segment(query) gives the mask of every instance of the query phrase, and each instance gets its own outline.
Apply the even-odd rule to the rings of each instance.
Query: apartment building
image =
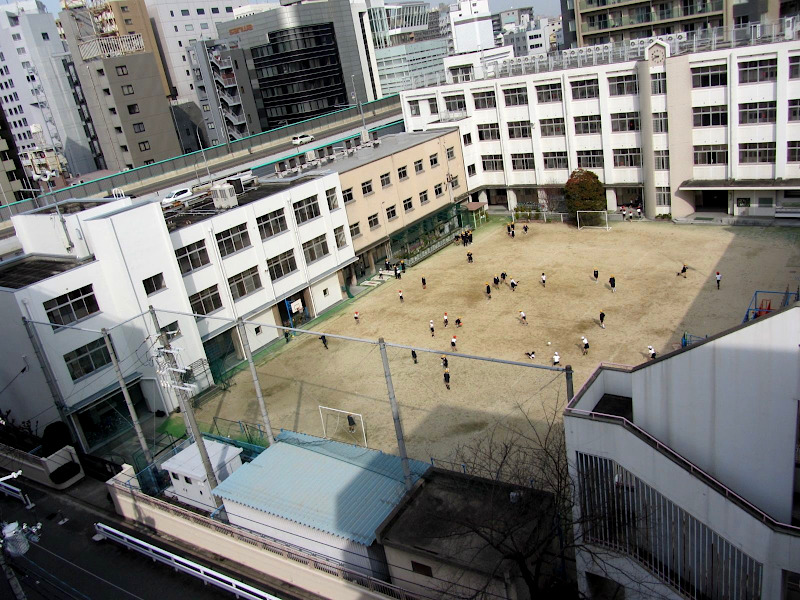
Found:
[[[49,173],[54,171],[57,177],[92,171],[96,168],[89,147],[89,143],[64,71],[63,60],[68,54],[53,17],[40,0],[28,0],[5,6],[0,20],[0,99],[11,129],[14,145],[19,153],[28,175],[48,173],[47,179],[54,182]]]
[[[455,230],[467,224],[463,219],[460,204],[466,199],[465,172],[458,130],[451,129],[383,136],[377,146],[360,148],[348,157],[336,160],[330,167],[338,171],[354,250],[358,260],[349,273],[359,279],[367,274],[374,274],[386,259],[396,262],[400,259],[412,257],[418,250],[443,239],[450,240]]]
[[[581,545],[576,555],[580,589],[588,598],[604,598],[610,589],[619,597],[704,598],[796,598],[800,585],[800,417],[798,410],[800,307],[796,304],[635,367],[600,366],[569,404],[564,414],[568,456],[577,487]]]
[[[700,1],[684,0],[668,0],[664,2],[623,2],[604,0],[562,0],[561,4],[565,27],[565,43],[567,47],[578,47],[640,39],[654,36],[684,33],[696,33],[719,27],[743,26],[765,22],[773,22],[783,17],[797,14],[797,3],[778,0],[757,1],[753,0],[704,0]]]
[[[489,49],[495,47],[492,23],[492,16],[489,9],[488,0],[461,0],[450,5],[449,10],[450,33],[453,43],[453,53],[459,54]]]
[[[82,105],[91,117],[93,134],[100,149],[107,169],[121,171],[167,159],[182,153],[171,108],[167,100],[169,89],[150,23],[142,0],[111,0],[73,7],[60,13],[63,30],[72,55],[71,75],[80,84]]]
[[[515,59],[462,75],[461,82],[402,92],[404,119],[409,131],[458,126],[462,137],[469,192],[483,200],[513,209],[520,202],[542,210],[557,210],[561,205],[564,184],[574,168],[592,169],[605,185],[608,209],[642,203],[648,219],[665,212],[679,217],[703,210],[742,216],[780,216],[786,207],[797,207],[800,190],[800,46],[794,20],[787,20],[755,30],[738,30],[742,40],[723,50],[703,50],[702,40],[650,40],[640,46],[614,46],[564,52],[557,60]],[[719,39],[729,40],[729,31],[720,31]]]
[[[548,53],[556,51],[563,43],[563,35],[561,25],[561,19],[549,19],[545,17],[538,17],[519,26],[510,26],[502,37],[504,45],[512,45],[514,49],[514,55],[517,57]]]
[[[13,207],[14,203],[27,197],[26,193],[22,191],[24,187],[24,172],[21,162],[14,145],[13,133],[6,118],[4,111],[0,111],[0,197],[4,206],[0,213],[0,221],[7,221],[11,215],[20,211],[19,205]],[[0,255],[4,255],[7,251],[4,243]],[[3,231],[2,239],[6,239],[8,231]]]
[[[212,376],[242,359],[243,352],[235,321],[239,317],[267,324],[299,324],[342,300],[343,269],[355,260],[338,176],[330,171],[279,180],[255,181],[253,177],[238,178],[233,187],[223,186],[224,201],[199,194],[186,206],[163,207],[157,197],[103,201],[66,201],[13,217],[13,224],[26,255],[0,266],[0,303],[6,343],[0,373],[7,382],[26,364],[31,367],[13,381],[0,401],[18,423],[29,419],[37,432],[56,419],[68,423],[81,447],[89,452],[129,428],[120,387],[100,331],[107,328],[133,403],[142,417],[160,409],[169,413],[178,406],[172,392],[160,387],[152,362],[159,332],[147,312],[150,305],[156,309],[160,327],[180,350],[179,365],[192,367],[190,381],[199,393],[212,383]],[[246,333],[251,349],[257,350],[283,334],[267,326],[247,324]],[[36,322],[23,325],[22,317]]]

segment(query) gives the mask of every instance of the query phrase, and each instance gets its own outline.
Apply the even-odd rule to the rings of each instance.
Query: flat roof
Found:
[[[546,492],[432,467],[421,479],[402,504],[382,523],[377,532],[378,539],[383,545],[407,550],[412,553],[428,555],[439,561],[469,567],[488,574],[497,573],[497,566],[504,558],[480,536],[484,531],[494,531],[507,537],[504,546],[513,546],[516,539],[521,547],[536,529],[546,530],[552,521],[553,495]]]
[[[429,141],[458,130],[454,128],[439,128],[421,132],[407,132],[382,136],[378,140],[379,144],[364,145],[355,150],[352,155],[327,163],[326,168],[341,173],[346,172]],[[446,160],[443,156],[442,160]]]
[[[52,276],[75,268],[92,261],[93,259],[79,261],[72,259],[32,255],[28,255],[16,260],[11,260],[5,263],[0,263],[0,287],[15,289],[20,289],[48,278]]]
[[[161,468],[179,474],[202,480],[206,480],[206,474],[196,442],[188,446],[188,447],[162,463]],[[241,454],[242,449],[231,445],[204,438],[205,445],[210,462],[216,474],[227,464]]]
[[[105,198],[97,199],[85,198],[74,200],[65,200],[27,211],[23,214],[60,214],[64,215],[77,213],[105,203],[113,202],[119,199],[111,198]]]

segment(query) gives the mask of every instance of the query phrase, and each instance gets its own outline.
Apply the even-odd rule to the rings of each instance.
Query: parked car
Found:
[[[187,199],[193,195],[191,188],[180,188],[170,192],[162,199],[161,204],[165,206],[169,206],[177,202]]]
[[[292,144],[297,146],[314,141],[315,139],[313,135],[304,134],[302,135],[292,137]]]

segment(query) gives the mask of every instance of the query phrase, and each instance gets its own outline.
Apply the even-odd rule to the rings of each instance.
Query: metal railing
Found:
[[[99,57],[109,57],[144,52],[145,48],[142,34],[128,34],[130,35],[102,38],[98,38],[79,44],[79,49],[82,59],[87,60]]]
[[[209,584],[233,594],[238,598],[245,598],[249,600],[280,600],[279,598],[204,566],[162,549],[101,523],[95,523],[95,530],[98,535],[107,540],[114,542],[183,573],[190,575],[200,580],[205,584]]]
[[[36,505],[31,502],[27,494],[23,493],[20,488],[12,486],[4,482],[0,482],[0,492],[8,496],[16,498],[24,504],[26,509],[31,509]]]
[[[448,233],[448,235],[427,247],[405,260],[408,267],[414,266],[426,258],[437,252],[441,249],[454,242],[453,239]]]

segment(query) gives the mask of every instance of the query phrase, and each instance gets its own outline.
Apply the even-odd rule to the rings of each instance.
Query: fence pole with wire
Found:
[[[148,464],[153,462],[152,455],[143,433],[135,408],[133,404],[125,381],[110,337],[105,327],[101,331],[114,368],[117,379],[125,402],[131,417],[136,434]]]
[[[380,337],[378,341],[379,348],[381,355],[388,393],[394,424],[395,432],[397,437],[398,449],[400,454],[406,489],[410,491],[412,487],[411,475],[405,443],[402,425],[393,385],[384,338]]]
[[[261,414],[266,430],[268,441],[271,446],[275,443],[272,429],[261,388],[246,332],[243,320],[240,316],[236,322],[237,328],[245,355],[249,364],[258,403]]]

